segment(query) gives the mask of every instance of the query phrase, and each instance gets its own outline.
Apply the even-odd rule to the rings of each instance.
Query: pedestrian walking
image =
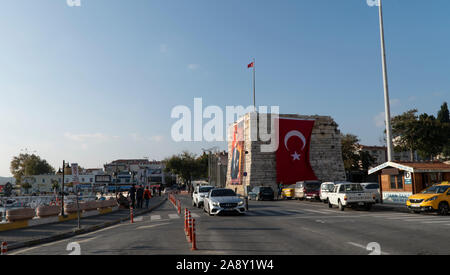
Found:
[[[136,194],[137,208],[143,208],[144,191],[144,189],[142,185],[141,184],[137,190]]]
[[[128,196],[131,200],[131,205],[134,209],[135,208],[136,196],[136,189],[133,183],[130,189],[129,188]]]
[[[154,185],[152,188],[153,194],[152,192],[153,196],[156,196],[156,188]]]
[[[144,192],[144,195],[145,205],[148,210],[150,198],[152,197],[151,194],[151,193],[148,186],[147,186]]]
[[[158,187],[159,197],[161,196],[161,186]]]

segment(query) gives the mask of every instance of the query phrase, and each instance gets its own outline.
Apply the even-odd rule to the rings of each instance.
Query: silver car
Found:
[[[216,188],[218,189],[213,189],[209,192],[207,197],[204,198],[204,211],[208,213],[210,216],[215,215],[222,213],[230,213],[245,214],[245,204],[243,199],[239,198],[233,190],[229,189],[222,189]]]

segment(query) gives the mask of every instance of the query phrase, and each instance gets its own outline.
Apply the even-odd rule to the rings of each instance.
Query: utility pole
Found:
[[[379,18],[380,26],[381,48],[382,59],[383,73],[384,89],[385,111],[386,128],[387,146],[387,156],[389,162],[393,160],[393,149],[391,120],[390,107],[389,97],[388,78],[387,73],[386,54],[384,34],[383,10],[382,7],[382,0],[379,0]]]
[[[65,160],[63,160],[62,173],[62,184],[61,199],[62,197],[61,202],[61,216],[63,217],[65,216],[64,209],[64,187],[65,181],[64,177],[65,173]]]

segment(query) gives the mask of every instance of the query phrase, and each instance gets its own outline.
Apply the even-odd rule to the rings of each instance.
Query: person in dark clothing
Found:
[[[156,188],[154,185],[152,189],[153,193],[153,196],[156,196]]]
[[[131,201],[131,205],[134,209],[135,208],[136,194],[136,189],[134,185],[133,184],[129,190],[128,195],[130,197]]]
[[[161,186],[158,187],[159,196],[161,196]]]
[[[141,184],[137,190],[136,195],[137,208],[143,208],[143,203],[144,189],[142,185]]]

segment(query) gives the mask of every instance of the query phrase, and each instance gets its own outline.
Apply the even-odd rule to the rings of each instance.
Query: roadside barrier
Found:
[[[195,221],[196,220],[191,217],[191,211],[189,211],[186,207],[185,210],[185,217],[184,228],[186,236],[187,241],[192,244],[191,250],[197,250],[196,239]]]
[[[134,223],[134,217],[133,208],[134,207],[130,206],[130,223]]]
[[[8,250],[7,246],[7,242],[2,242],[1,245],[1,251],[0,255],[6,255],[6,254]]]
[[[191,238],[192,220],[191,213],[188,209],[188,218],[187,216],[188,221],[187,221],[188,223],[187,234],[189,242],[191,242]]]
[[[191,238],[192,246],[191,250],[197,250],[196,243],[196,236],[195,223],[195,219],[192,219],[192,227]]]
[[[181,214],[181,204],[180,200],[177,201],[178,209],[178,214]]]
[[[184,230],[187,235],[187,230],[188,226],[187,221],[188,214],[188,210],[189,209],[185,208],[185,215],[184,226]]]

